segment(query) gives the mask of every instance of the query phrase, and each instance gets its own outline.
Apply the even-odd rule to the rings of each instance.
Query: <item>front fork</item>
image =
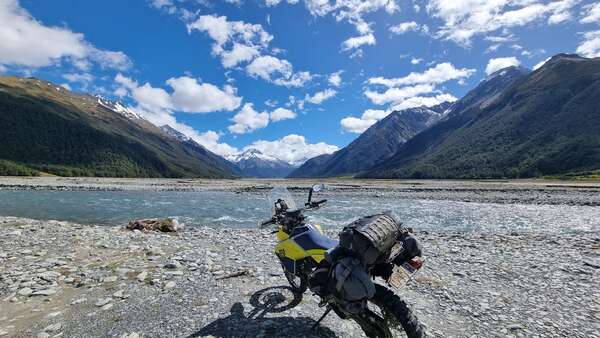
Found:
[[[298,269],[297,268],[297,261],[288,258],[278,253],[276,253],[276,255],[279,259],[281,263],[283,269],[287,272],[293,275],[297,275],[296,273]]]

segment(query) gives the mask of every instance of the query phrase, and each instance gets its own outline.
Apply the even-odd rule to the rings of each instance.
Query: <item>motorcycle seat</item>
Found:
[[[298,227],[292,232],[292,236],[293,240],[305,250],[313,250],[315,249],[328,250],[338,245],[338,241],[334,240],[323,234],[311,225],[307,225]]]

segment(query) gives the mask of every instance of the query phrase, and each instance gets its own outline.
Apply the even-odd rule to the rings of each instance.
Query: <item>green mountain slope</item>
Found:
[[[289,177],[329,177],[353,175],[369,169],[375,164],[392,156],[399,146],[414,136],[422,130],[435,123],[442,117],[442,113],[449,107],[450,103],[445,103],[432,107],[419,107],[393,112],[370,127],[354,141],[342,149],[327,157],[320,156],[307,162],[291,173]]]
[[[467,105],[464,98],[457,103],[464,108],[453,110],[446,120],[420,134],[402,146],[391,159],[377,165],[364,176],[369,177],[454,178],[504,178],[533,177],[578,172],[592,171],[600,168],[600,58],[587,59],[574,55],[561,54],[554,57],[539,69],[527,75],[517,77],[504,89],[485,99],[477,98],[475,105]],[[471,93],[476,93],[489,83],[483,83]]]
[[[196,177],[219,178],[232,176],[232,170],[225,165],[226,161],[200,146],[187,144],[169,136],[146,120],[126,116],[108,108],[95,97],[75,94],[53,84],[32,78],[0,77],[0,159],[11,161],[24,167],[63,176],[161,177]]]
[[[290,173],[288,177],[293,178],[307,178],[320,177],[323,169],[328,162],[333,156],[335,154],[323,154],[312,158],[308,160],[304,163],[298,168],[291,173]]]

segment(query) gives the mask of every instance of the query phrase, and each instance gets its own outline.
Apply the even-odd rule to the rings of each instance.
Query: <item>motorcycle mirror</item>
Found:
[[[324,184],[314,184],[309,191],[308,200],[306,204],[305,202],[305,205],[310,206],[312,200],[312,196],[313,192],[318,192],[324,189]]]

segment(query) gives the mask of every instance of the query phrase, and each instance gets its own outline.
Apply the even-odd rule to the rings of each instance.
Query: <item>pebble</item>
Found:
[[[176,285],[177,284],[173,281],[171,281],[167,282],[164,286],[164,289],[170,289],[175,287]]]
[[[136,278],[139,280],[137,281],[143,282],[145,281],[148,275],[147,271],[142,271],[142,272],[138,274]]]
[[[118,279],[118,277],[116,276],[110,276],[105,278],[104,277],[103,282],[107,283],[111,283],[117,281]]]
[[[112,298],[108,297],[106,298],[102,298],[98,299],[96,303],[95,302],[95,306],[100,307],[105,306],[103,305],[109,304],[112,300]]]
[[[132,332],[134,333],[128,333],[130,334],[125,333],[120,336],[120,338],[138,338],[141,336],[136,332]]]
[[[113,297],[121,299],[125,299],[129,298],[129,295],[124,294],[124,291],[122,290],[120,290],[113,293]]]
[[[184,275],[183,271],[179,270],[175,271],[169,271],[165,273],[165,275],[174,276],[182,276]]]
[[[584,264],[593,268],[600,269],[600,261],[593,261],[588,259],[583,261]]]
[[[22,296],[28,296],[32,295],[33,291],[31,288],[25,287],[27,288],[20,289],[17,293]]]
[[[61,311],[54,311],[56,312],[52,312],[45,316],[48,318],[52,318],[56,317],[62,313]]]
[[[43,330],[46,332],[54,332],[58,331],[62,328],[62,324],[60,323],[56,323],[48,326]]]
[[[164,268],[169,269],[177,269],[181,267],[181,265],[180,263],[176,261],[171,261],[173,262],[166,263],[164,266]]]
[[[30,295],[34,296],[48,296],[56,294],[57,290],[52,288],[48,289],[47,289],[35,291]]]
[[[507,329],[511,331],[515,331],[518,330],[523,329],[523,326],[519,324],[512,324],[507,327]]]

